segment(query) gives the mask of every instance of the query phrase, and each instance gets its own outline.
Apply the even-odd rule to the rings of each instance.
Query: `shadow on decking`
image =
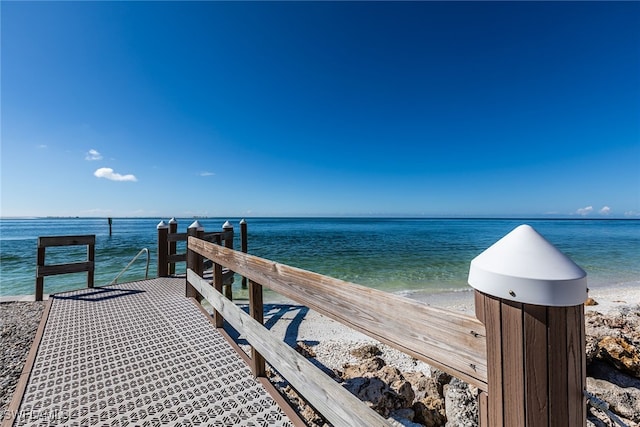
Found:
[[[57,294],[52,297],[55,299],[68,300],[89,301],[98,302],[112,299],[146,292],[147,291],[133,289],[111,288],[106,287],[102,288],[98,287],[86,292],[79,294],[69,295]]]

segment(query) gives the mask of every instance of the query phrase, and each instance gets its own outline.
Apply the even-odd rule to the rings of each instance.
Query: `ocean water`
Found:
[[[640,285],[640,220],[565,220],[358,218],[247,218],[249,253],[279,262],[374,288],[418,298],[436,292],[469,290],[467,279],[469,264],[472,259],[520,224],[528,223],[587,272],[589,287],[634,284]],[[111,237],[106,218],[39,218],[35,219],[0,219],[0,296],[33,294],[35,289],[35,274],[37,237],[44,236],[96,234],[96,259],[95,286],[108,285],[141,248],[149,248],[151,255],[149,277],[155,277],[157,257],[157,224],[161,218],[114,218]],[[85,287],[87,273],[45,277],[45,294]],[[47,264],[78,262],[87,258],[84,247],[47,249]],[[145,260],[144,255],[119,279],[119,283],[144,278]],[[219,231],[226,218],[198,219],[207,231]],[[178,219],[178,232],[184,232],[194,219]],[[235,248],[240,248],[238,218],[230,218],[236,232]],[[234,291],[241,297],[240,280],[235,280]],[[178,265],[177,272],[185,272],[183,263]],[[178,246],[178,253],[185,251],[184,244]]]

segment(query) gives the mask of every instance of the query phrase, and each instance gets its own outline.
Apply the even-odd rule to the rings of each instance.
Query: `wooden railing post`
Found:
[[[169,275],[168,266],[168,237],[169,227],[164,221],[160,221],[157,226],[157,277],[166,277]]]
[[[177,233],[178,223],[174,216],[168,221],[169,229],[169,233],[172,234]],[[169,256],[175,255],[177,250],[177,241],[171,241],[168,245],[168,252]],[[168,275],[174,275],[176,267],[174,262],[169,262],[169,267]]]
[[[250,316],[261,324],[264,324],[264,316],[263,295],[262,286],[255,282],[249,280],[249,312]],[[251,368],[255,377],[266,377],[266,370],[265,359],[252,345],[251,350]]]
[[[43,299],[44,280],[44,276],[36,274],[36,284],[35,297],[35,301],[42,301]],[[46,246],[40,244],[40,238],[39,240],[37,250],[37,268],[45,265]]]
[[[87,245],[87,261],[91,263],[95,267],[95,236],[93,236],[93,241]],[[87,270],[87,288],[94,288],[94,267]]]
[[[243,218],[240,222],[241,245],[241,252],[246,253],[248,252],[248,248],[247,225],[247,221]],[[243,276],[241,284],[242,289],[247,289],[247,278]]]
[[[224,242],[224,246],[227,248],[233,249],[234,245],[234,231],[233,226],[228,220],[222,225],[223,232],[225,236]],[[224,296],[231,300],[233,299],[232,287],[233,279],[231,279],[230,283],[225,283],[224,288]]]
[[[469,272],[469,284],[475,288],[475,308],[477,317],[486,327],[488,390],[480,395],[480,426],[497,427],[526,426],[530,427],[569,426],[586,426],[586,401],[582,393],[586,384],[585,371],[584,302],[587,298],[586,273],[529,226],[521,225],[473,260]]]
[[[202,234],[204,233],[204,227],[196,220],[187,228],[187,268],[193,270],[198,276],[202,277],[203,273],[203,257],[188,247],[188,238],[193,237],[202,238]],[[192,297],[201,300],[201,296],[196,291],[187,280],[186,283],[186,288],[185,292],[187,297]]]
[[[222,293],[223,291],[223,269],[222,265],[214,262],[213,267],[213,282],[214,288],[217,292]],[[217,328],[222,328],[224,320],[221,313],[214,309],[214,323]],[[220,242],[217,243],[220,244]]]

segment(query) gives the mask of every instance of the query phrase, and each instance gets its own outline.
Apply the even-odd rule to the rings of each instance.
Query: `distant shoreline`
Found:
[[[368,219],[377,220],[392,219],[415,220],[470,220],[503,221],[507,220],[538,221],[542,221],[546,220],[553,221],[640,221],[640,216],[630,217],[622,216],[610,217],[606,217],[558,216],[537,216],[533,215],[517,216],[408,216],[397,215],[381,216],[355,215],[333,216],[334,215],[323,216],[305,215],[295,216],[244,216],[240,215],[220,216],[176,216],[177,219],[218,219],[223,220],[244,218],[248,220],[275,219],[307,220],[316,219],[339,219],[343,220],[354,219]],[[151,219],[167,219],[173,217],[170,215],[159,216],[43,216],[0,216],[0,220],[30,220],[53,219],[67,220],[84,219]]]

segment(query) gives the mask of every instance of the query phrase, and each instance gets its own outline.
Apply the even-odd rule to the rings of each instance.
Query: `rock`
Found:
[[[445,405],[447,422],[446,427],[478,427],[478,393],[477,389],[453,377],[450,383],[444,386]]]
[[[415,395],[411,385],[408,381],[404,380],[399,380],[390,384],[389,387],[395,392],[397,401],[396,408],[406,408],[411,407],[414,401]]]
[[[437,381],[438,385],[439,393],[441,395],[443,395],[443,389],[444,385],[448,384],[452,381],[453,377],[449,374],[440,370],[436,369],[433,369],[431,373],[431,378],[432,378]]]
[[[405,423],[408,421],[415,425],[420,426],[420,424],[413,423],[415,415],[414,409],[409,408],[401,408],[403,409],[398,409],[390,412],[389,419],[393,420],[402,425],[406,425]]]
[[[350,351],[351,355],[357,358],[364,359],[372,358],[381,354],[381,350],[375,345],[371,344],[367,344],[360,347],[355,348]]]
[[[423,427],[423,425],[412,421],[413,414],[413,410],[409,409],[403,409],[401,410],[393,411],[387,420],[392,426],[397,427]],[[410,416],[412,418],[405,417],[405,415]]]
[[[349,364],[344,366],[341,374],[341,378],[345,380],[358,377],[371,377],[374,373],[378,371],[385,366],[384,360],[378,357],[373,357],[375,358],[365,360],[361,363],[357,364]]]
[[[640,390],[632,387],[624,388],[603,380],[587,377],[587,390],[608,403],[611,411],[623,417],[636,423],[640,422]]]
[[[417,401],[412,405],[415,412],[415,416],[414,420],[428,427],[437,427],[444,426],[447,421],[447,417],[445,407],[445,401],[441,398],[437,396],[428,396]]]
[[[383,381],[388,384],[398,381],[404,381],[404,378],[400,370],[392,366],[385,365],[380,369],[374,373],[376,377],[380,378]]]
[[[608,336],[601,339],[598,343],[598,352],[597,357],[602,360],[607,361],[622,371],[640,379],[640,351],[625,339]]]
[[[586,353],[586,361],[587,365],[591,364],[597,356],[599,351],[598,345],[599,341],[598,337],[588,335],[586,338],[586,347],[585,345]]]
[[[418,401],[429,395],[442,396],[442,385],[435,378],[427,377],[423,372],[407,372],[409,373],[402,373],[405,378],[411,385],[415,396],[415,400]]]
[[[374,377],[367,378],[361,377],[348,379],[343,385],[344,387],[378,413],[387,417],[392,409],[399,409],[396,405],[395,393],[389,388],[387,384],[378,378]]]

